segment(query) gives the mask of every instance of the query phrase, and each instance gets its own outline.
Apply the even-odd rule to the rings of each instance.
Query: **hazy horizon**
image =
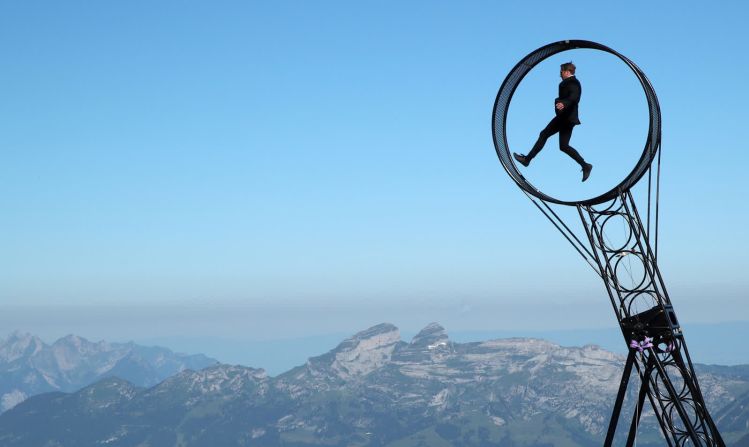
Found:
[[[594,344],[615,353],[626,355],[627,348],[614,321],[601,327],[553,328],[478,329],[451,325],[437,320],[419,324],[402,319],[394,320],[371,321],[349,331],[321,331],[313,333],[293,332],[284,333],[276,332],[256,333],[236,326],[236,331],[211,332],[200,328],[198,319],[185,319],[182,332],[173,327],[166,329],[154,322],[164,315],[151,314],[145,309],[131,307],[131,319],[123,319],[121,309],[116,321],[131,321],[131,325],[113,325],[102,313],[95,316],[74,312],[75,321],[62,321],[32,330],[20,321],[10,322],[16,316],[12,312],[0,318],[0,327],[10,328],[18,325],[7,333],[0,333],[0,338],[5,339],[11,333],[17,331],[37,336],[49,344],[69,334],[81,336],[93,342],[103,341],[119,343],[133,342],[146,346],[159,346],[187,354],[204,354],[221,362],[266,369],[273,376],[305,363],[308,358],[324,354],[335,347],[345,339],[380,323],[390,323],[398,327],[403,341],[408,342],[422,329],[432,322],[442,325],[451,340],[459,343],[490,340],[496,338],[541,338],[563,346],[581,346]],[[749,320],[715,323],[682,322],[690,354],[695,362],[704,364],[735,365],[749,364],[749,355],[743,342],[749,335]],[[202,321],[205,327],[238,320],[237,309],[229,309],[233,317],[215,316],[216,321]],[[63,320],[68,316],[58,309],[54,312]],[[27,317],[33,313],[27,310],[21,313]],[[46,321],[52,318],[41,317]],[[720,340],[719,346],[714,340]]]

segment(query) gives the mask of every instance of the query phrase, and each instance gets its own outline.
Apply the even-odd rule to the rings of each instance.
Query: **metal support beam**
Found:
[[[578,210],[592,253],[616,314],[626,343],[652,344],[643,348],[639,357],[635,348],[630,351],[620,385],[604,445],[608,447],[612,445],[633,366],[637,368],[641,381],[636,407],[630,426],[627,445],[634,444],[645,399],[649,399],[668,446],[714,446],[721,447],[725,445],[706,408],[686,346],[681,328],[670,300],[645,228],[641,221],[634,200],[629,192],[622,192],[615,200],[595,207],[578,205]]]

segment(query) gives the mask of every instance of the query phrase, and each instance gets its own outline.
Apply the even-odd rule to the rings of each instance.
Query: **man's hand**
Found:
[[[564,109],[564,104],[560,102],[558,102],[555,104],[555,108],[560,111]]]

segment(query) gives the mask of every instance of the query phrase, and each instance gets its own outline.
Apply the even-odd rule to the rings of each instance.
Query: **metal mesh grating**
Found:
[[[568,40],[549,44],[534,51],[521,60],[509,73],[500,87],[494,106],[492,123],[495,148],[501,164],[516,184],[525,191],[540,199],[548,202],[566,205],[594,205],[612,200],[635,185],[648,170],[660,147],[661,118],[659,105],[656,94],[644,73],[631,61],[617,52],[603,45],[594,42],[581,40]],[[649,129],[642,155],[633,169],[627,177],[611,190],[597,197],[579,201],[565,201],[557,199],[544,193],[531,184],[516,168],[507,142],[506,123],[509,108],[513,95],[523,79],[534,67],[547,58],[561,52],[583,48],[603,51],[614,55],[624,62],[636,75],[645,93],[649,111]]]

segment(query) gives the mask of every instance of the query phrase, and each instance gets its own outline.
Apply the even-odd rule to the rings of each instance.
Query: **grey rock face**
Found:
[[[391,324],[381,324],[358,333],[342,342],[334,349],[323,355],[311,358],[305,364],[279,376],[275,386],[296,397],[313,392],[317,392],[339,387],[348,382],[364,376],[380,368],[389,362],[394,351],[400,342],[399,330]]]

